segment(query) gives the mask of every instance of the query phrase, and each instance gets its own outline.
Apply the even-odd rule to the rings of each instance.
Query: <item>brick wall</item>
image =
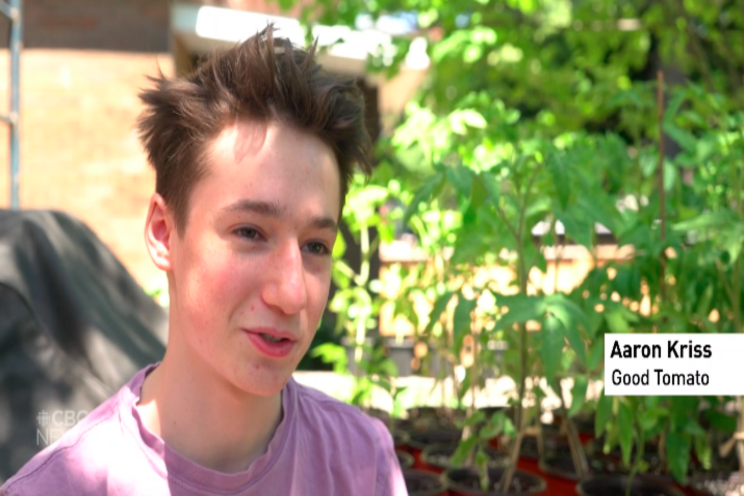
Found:
[[[24,43],[26,48],[62,48],[108,50],[135,52],[159,53],[168,51],[169,1],[164,0],[23,0],[24,29]],[[4,19],[0,24],[0,40],[7,40],[8,23]]]
[[[154,187],[154,178],[133,130],[136,118],[141,108],[136,96],[138,89],[146,84],[145,74],[156,74],[159,65],[167,75],[173,72],[173,62],[169,50],[169,0],[23,0],[25,50],[22,54],[21,93],[21,176],[20,199],[22,208],[58,209],[73,214],[87,223],[113,251],[141,284],[146,284],[158,275],[145,250],[142,231],[148,198]],[[8,174],[8,129],[0,124],[0,207],[9,207]],[[9,74],[7,50],[0,53],[0,111],[7,111]],[[0,40],[7,40],[9,22],[0,19]]]
[[[135,121],[142,108],[136,96],[138,89],[146,85],[145,74],[155,74],[159,67],[167,74],[172,73],[171,55],[80,50],[28,49],[22,55],[22,100],[20,201],[23,208],[48,208],[66,211],[84,220],[114,252],[141,284],[146,284],[158,275],[144,248],[143,227],[149,197],[154,188],[154,177],[134,131]],[[0,208],[9,206],[8,181],[8,132],[2,125],[0,134]],[[0,109],[7,109],[8,71],[0,71]],[[0,68],[8,66],[7,51],[0,54]]]

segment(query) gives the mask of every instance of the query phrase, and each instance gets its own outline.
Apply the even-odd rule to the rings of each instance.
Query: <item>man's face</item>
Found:
[[[179,333],[176,346],[201,365],[205,365],[241,390],[263,396],[274,394],[282,388],[309,347],[327,302],[331,272],[331,254],[337,231],[336,221],[340,207],[340,176],[332,150],[317,138],[281,124],[240,122],[226,128],[214,141],[208,150],[207,173],[195,186],[190,196],[188,220],[182,237],[172,234],[170,247],[172,332]]]

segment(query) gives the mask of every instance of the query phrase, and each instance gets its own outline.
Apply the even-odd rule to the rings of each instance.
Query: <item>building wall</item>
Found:
[[[157,54],[78,50],[28,49],[22,54],[21,155],[20,198],[22,209],[55,209],[67,212],[85,221],[114,252],[140,283],[145,285],[158,275],[144,248],[143,229],[148,200],[154,188],[154,177],[133,129],[141,107],[136,94],[146,83],[145,74],[155,75],[160,67],[167,75],[172,72],[172,60],[168,54]],[[0,207],[9,207],[8,164],[8,130],[2,125],[0,136]],[[0,109],[7,110],[8,88],[8,71],[0,71]],[[0,67],[7,67],[9,55],[0,53]]]
[[[63,210],[85,221],[113,251],[141,284],[146,285],[159,275],[144,249],[143,228],[149,197],[154,188],[154,178],[133,128],[141,107],[136,95],[147,83],[145,75],[155,75],[160,68],[166,74],[173,73],[173,61],[169,51],[169,8],[167,0],[24,0],[24,47],[21,64],[21,154],[20,199],[22,208]],[[0,123],[0,209],[9,207],[9,177],[8,128]],[[9,60],[5,49],[0,54],[0,112],[8,110]],[[7,39],[8,22],[0,23],[0,39]]]
[[[26,48],[79,49],[132,52],[161,53],[168,51],[169,1],[163,0],[23,0],[24,32],[23,40]],[[3,19],[0,23],[0,40],[7,40],[8,23]]]

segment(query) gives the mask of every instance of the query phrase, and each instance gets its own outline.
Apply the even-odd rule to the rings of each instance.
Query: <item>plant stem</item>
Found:
[[[659,148],[658,155],[658,183],[659,205],[660,229],[660,239],[663,245],[666,235],[666,214],[665,207],[666,200],[664,186],[664,154],[663,131],[664,105],[663,99],[664,95],[664,79],[663,72],[659,70],[657,73],[657,93],[658,123],[659,139],[658,144]],[[661,276],[660,279],[660,294],[662,302],[665,301],[666,293],[666,283],[665,279],[666,271],[666,251],[663,247],[660,257]]]
[[[521,424],[518,428],[518,433],[514,445],[510,454],[510,460],[501,481],[501,490],[502,494],[508,494],[508,490],[511,484],[511,481],[517,465],[519,453],[520,452],[522,439],[524,435],[524,430]]]
[[[644,451],[645,445],[645,441],[641,435],[640,437],[640,441],[638,444],[638,452],[634,463],[628,478],[626,489],[625,496],[631,496],[631,491],[633,478],[637,473],[643,460]]]
[[[569,418],[567,410],[561,393],[560,397],[561,403],[560,408],[563,418],[572,458],[578,477],[582,478],[589,474],[588,462],[573,421]]]
[[[555,242],[556,246],[554,248],[554,293],[558,293],[559,275],[560,264],[562,260],[563,251],[566,243],[565,226],[564,227],[564,238],[563,242],[559,245],[558,241],[557,226],[557,221],[554,220],[552,228],[554,233]]]
[[[737,334],[742,332],[741,293],[742,266],[741,261],[741,254],[740,252],[733,264],[733,279],[731,287],[732,293],[732,299],[731,303],[734,315],[734,330]],[[740,414],[738,424],[738,438],[736,444],[739,463],[740,477],[740,481],[744,481],[744,397],[739,397]],[[744,214],[741,196],[742,189],[740,168],[736,162],[732,162],[731,166],[735,171],[735,179],[733,187],[735,198],[735,205],[737,216],[741,223]]]
[[[526,380],[528,369],[527,338],[526,324],[523,322],[519,324],[520,348],[520,378],[516,418],[519,426],[519,433],[511,454],[510,463],[502,478],[502,492],[506,494],[510,485],[517,463],[524,426],[523,404],[526,387]],[[531,190],[537,175],[539,164],[536,164],[529,177],[526,188],[522,197],[519,212],[519,218],[516,233],[517,267],[517,274],[520,294],[526,295],[528,282],[528,268],[525,261],[524,239],[525,233],[525,216]],[[531,237],[531,230],[527,229],[527,235]]]

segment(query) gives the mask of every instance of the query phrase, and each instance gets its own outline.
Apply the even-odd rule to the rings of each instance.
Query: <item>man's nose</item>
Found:
[[[301,249],[297,244],[280,248],[274,255],[269,265],[265,270],[271,271],[265,279],[266,282],[263,289],[263,298],[267,305],[277,308],[285,314],[290,315],[297,314],[306,307],[307,299],[303,260]]]

